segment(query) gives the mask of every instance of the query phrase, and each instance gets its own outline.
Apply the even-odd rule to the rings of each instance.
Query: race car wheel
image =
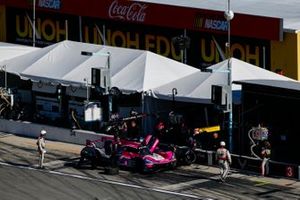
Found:
[[[170,166],[171,169],[175,169],[177,166],[177,162],[175,161],[171,163]]]
[[[97,168],[97,162],[95,158],[92,158],[91,161],[91,168],[92,170]]]
[[[146,169],[145,171],[145,164],[143,160],[144,159],[136,159],[136,168],[137,172],[141,173],[145,173]]]
[[[81,156],[76,166],[78,168],[80,168],[83,162],[84,162],[84,158],[82,157]]]
[[[185,154],[184,160],[185,158],[185,163],[189,165],[195,162],[197,157],[195,152],[192,150],[188,150]]]

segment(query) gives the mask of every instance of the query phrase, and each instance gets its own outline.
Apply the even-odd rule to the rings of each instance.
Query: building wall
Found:
[[[299,60],[300,56],[299,50],[300,44],[299,40],[300,38],[300,34],[298,33],[289,33],[285,32],[284,35],[283,42],[277,41],[272,41],[271,44],[271,70],[274,71],[277,69],[282,69],[285,76],[287,76],[291,78],[299,80],[300,78],[299,68],[300,66]]]
[[[0,41],[6,41],[6,16],[5,7],[0,5],[0,31],[1,29],[0,34]]]

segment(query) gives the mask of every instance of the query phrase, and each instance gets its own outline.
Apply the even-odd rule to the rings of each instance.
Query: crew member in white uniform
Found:
[[[216,159],[219,165],[220,169],[220,179],[223,183],[227,177],[230,168],[229,165],[230,165],[232,161],[231,159],[231,155],[229,151],[225,148],[226,145],[224,141],[222,141],[220,142],[220,146],[217,150],[216,155]]]
[[[39,155],[39,166],[40,168],[44,168],[43,164],[44,160],[44,156],[46,152],[45,146],[46,148],[45,140],[45,136],[47,132],[45,130],[41,130],[40,135],[37,140],[38,151]]]

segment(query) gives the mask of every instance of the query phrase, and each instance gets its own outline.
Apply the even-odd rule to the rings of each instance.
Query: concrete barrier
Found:
[[[300,166],[298,166],[298,180],[300,180]]]
[[[45,125],[43,124],[39,124],[23,121],[16,121],[10,120],[0,119],[0,131],[24,136],[33,138],[37,138],[40,134],[40,130],[45,129],[47,132],[46,138],[50,140],[58,141],[76,144],[83,145],[85,145],[87,139],[92,140],[97,140],[107,136],[106,134],[97,133],[90,131],[83,130],[79,130],[75,129],[75,130],[68,129]]]

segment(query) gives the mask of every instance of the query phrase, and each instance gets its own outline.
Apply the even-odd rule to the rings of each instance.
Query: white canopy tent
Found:
[[[198,71],[197,69],[184,64],[148,51],[92,44],[76,42],[67,40],[56,44],[9,59],[0,62],[0,65],[6,64],[7,72],[17,74],[23,78],[35,81],[49,82],[53,84],[59,84],[81,86],[86,86],[85,78],[91,83],[91,68],[108,68],[108,62],[110,63],[111,87],[117,87],[123,91],[139,92],[146,91],[159,86],[170,82]],[[91,52],[92,56],[82,55],[82,52]]]
[[[203,103],[209,103],[211,95],[211,85],[224,85],[228,84],[227,80],[228,70],[228,59],[207,68],[213,72],[202,72],[197,69],[184,64],[148,51],[83,43],[71,41],[67,40],[44,48],[25,47],[20,45],[10,45],[14,48],[23,49],[22,53],[18,54],[14,57],[7,56],[0,63],[0,65],[6,65],[7,72],[18,74],[25,79],[31,79],[34,81],[50,82],[54,84],[75,85],[85,87],[87,78],[91,83],[91,68],[108,68],[108,59],[110,62],[111,86],[117,87],[123,91],[136,92],[151,91],[153,97],[164,99],[173,99],[172,89],[177,88],[176,100],[181,101]],[[297,85],[299,82],[289,78],[261,68],[237,59],[231,58],[232,78],[232,83],[243,81],[254,81],[271,80],[293,82]],[[241,86],[233,83],[232,87],[233,91],[240,91]],[[82,55],[82,52],[91,52],[93,56],[88,56]],[[279,86],[285,86],[288,84],[279,84]],[[109,59],[107,53],[110,53]],[[8,48],[8,52],[12,48]]]
[[[240,85],[234,84],[235,82],[244,81],[250,81],[248,80],[254,81],[269,80],[284,81],[288,81],[295,82],[300,84],[298,81],[276,73],[262,68],[243,61],[235,58],[230,58],[231,64],[232,83],[233,82],[232,88],[234,91],[242,89]],[[211,70],[216,73],[224,73],[227,77],[228,71],[228,60],[225,60],[221,62],[211,66],[207,69]]]
[[[8,60],[9,59],[25,54],[36,50],[39,49],[39,48],[22,45],[8,43],[2,42],[0,42],[0,61]]]
[[[224,74],[218,73],[213,74],[213,73],[199,71],[187,76],[156,88],[152,90],[152,94],[154,98],[169,100],[173,99],[173,94],[171,90],[176,89],[177,93],[174,97],[176,101],[188,102],[201,103],[211,103],[211,86],[213,85],[226,84],[227,78]]]
[[[180,101],[200,103],[211,103],[211,89],[212,85],[228,85],[228,59],[207,68],[209,72],[196,72],[192,74],[161,86],[153,89],[152,91],[152,95],[157,98],[172,100],[173,96],[172,91],[173,88],[176,88],[178,93],[175,97],[175,101]],[[259,67],[253,65],[235,58],[231,58],[232,85],[232,89],[235,97],[235,93],[240,93],[241,89],[241,85],[235,83],[248,81],[267,84],[272,84],[269,86],[288,88],[292,87],[293,89],[298,88],[296,89],[300,90],[300,82],[295,80]],[[238,101],[237,97],[233,101]]]

